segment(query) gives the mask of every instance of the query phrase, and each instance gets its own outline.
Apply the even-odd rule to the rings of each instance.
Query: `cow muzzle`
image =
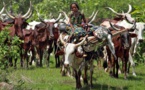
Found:
[[[64,67],[67,68],[69,67],[69,64],[64,64]]]
[[[129,49],[130,45],[129,47],[129,44],[124,44],[124,49]]]

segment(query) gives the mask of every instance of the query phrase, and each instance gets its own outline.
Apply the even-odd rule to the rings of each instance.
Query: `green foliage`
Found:
[[[13,59],[19,58],[20,58],[19,52],[20,54],[20,48],[19,48],[21,43],[23,42],[18,38],[20,37],[15,36],[13,37],[9,36],[9,30],[6,28],[0,32],[0,39],[1,37],[0,42],[0,69],[5,69],[8,64],[8,60],[11,56]]]
[[[145,1],[143,0],[110,0],[106,1],[108,0],[31,0],[32,2],[33,7],[33,11],[34,11],[32,16],[29,20],[29,21],[34,20],[38,20],[38,17],[36,13],[35,9],[38,9],[43,18],[51,18],[53,15],[55,18],[57,17],[60,10],[62,10],[68,13],[70,12],[70,4],[73,2],[77,2],[79,4],[81,11],[83,11],[87,18],[88,17],[92,14],[92,12],[95,10],[99,10],[99,12],[97,16],[98,19],[109,18],[115,17],[113,16],[116,15],[112,13],[112,12],[105,8],[106,7],[112,7],[115,11],[120,12],[122,12],[122,9],[124,12],[128,11],[128,4],[130,4],[135,7],[134,8],[136,11],[135,10],[133,14],[136,13],[137,15],[138,10],[143,10]],[[9,10],[10,10],[10,5],[12,5],[13,11],[18,14],[20,13],[25,14],[27,12],[29,5],[30,0],[0,0],[5,2],[7,6],[6,8]],[[139,16],[145,16],[144,14],[140,14],[137,18],[137,19],[141,17]],[[2,3],[0,3],[0,8],[2,8]],[[143,20],[143,17],[142,18]]]
[[[145,3],[141,3],[143,4],[137,5],[132,6],[134,7],[134,12],[133,10],[132,14],[136,19],[136,21],[140,21],[145,22]]]

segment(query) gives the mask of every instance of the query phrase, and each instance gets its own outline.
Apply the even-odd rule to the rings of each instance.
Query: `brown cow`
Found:
[[[110,68],[113,67],[113,72],[110,72],[111,76],[117,77],[118,79],[118,68],[119,70],[118,58],[121,58],[123,63],[123,67],[124,73],[125,74],[124,77],[126,80],[127,76],[127,64],[129,57],[129,51],[131,44],[131,40],[132,34],[129,33],[129,29],[127,30],[125,30],[124,31],[125,28],[124,27],[120,27],[120,29],[121,31],[124,30],[122,33],[117,35],[113,37],[113,40],[112,38],[115,47],[115,51],[117,58],[117,60],[115,60],[115,59],[111,57],[111,53],[109,49],[107,47],[108,61],[109,59],[108,63],[108,67]],[[116,34],[116,31],[112,31],[113,36],[114,34],[115,32]],[[116,67],[116,74],[115,71],[115,65]]]
[[[18,16],[13,15],[10,13],[5,9],[6,13],[13,21],[12,27],[10,27],[9,31],[10,29],[10,36],[14,37],[13,36],[15,35],[19,37],[21,39],[23,39],[23,35],[22,31],[27,25],[27,24],[26,20],[29,19],[32,14],[32,5],[30,1],[30,5],[29,9],[26,14],[22,15],[18,14]],[[22,58],[21,60],[21,65],[23,68]],[[12,63],[12,61],[10,58],[10,63]],[[15,68],[16,66],[16,60],[15,62]],[[22,51],[21,54],[22,56]]]
[[[26,63],[27,63],[26,66],[28,69],[28,60],[29,62],[28,52],[32,51],[30,52],[32,52],[32,57],[30,62],[29,63],[31,66],[32,64],[32,60],[36,59],[35,58],[35,52],[34,48],[35,42],[34,40],[36,31],[35,31],[31,29],[29,30],[24,29],[22,30],[23,34],[23,38],[24,42],[22,43],[22,47],[24,51],[23,56],[22,54],[22,62],[21,62],[24,66],[25,64],[23,63],[24,61],[23,60],[27,59],[26,60]]]
[[[57,28],[55,27],[54,26],[55,23],[57,23],[61,16],[61,12],[59,15],[57,19],[54,19],[44,20],[40,18],[39,13],[37,13],[40,20],[43,24],[46,24],[46,27],[45,27],[47,34],[48,32],[47,37],[47,42],[45,42],[45,44],[46,46],[43,46],[42,49],[44,47],[45,49],[47,45],[48,47],[49,45],[49,48],[47,48],[47,54],[48,52],[47,57],[48,66],[49,66],[50,52],[51,54],[53,50],[53,46],[54,44],[55,51],[56,53],[57,45],[56,46],[57,42],[56,42],[59,36],[59,32]],[[60,65],[59,56],[55,55],[56,65],[56,67],[59,67]],[[41,58],[44,56],[39,57]],[[43,43],[42,45],[44,45]],[[39,46],[41,47],[40,45]],[[40,55],[40,52],[39,53]]]

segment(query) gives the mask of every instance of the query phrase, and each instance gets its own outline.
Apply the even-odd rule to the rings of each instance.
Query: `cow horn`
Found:
[[[27,19],[31,17],[33,13],[33,12],[32,10],[26,18]]]
[[[27,15],[28,16],[32,10],[32,4],[30,0],[30,6],[26,14],[25,14],[21,17],[26,18],[27,17],[28,19]]]
[[[95,9],[91,15],[90,17],[89,15],[89,19],[91,19],[93,16],[95,12]]]
[[[129,4],[128,3],[129,9],[127,13],[130,13],[132,10],[132,6]]]
[[[6,13],[10,18],[14,19],[16,17],[14,16],[7,11],[7,9],[5,9]],[[4,6],[5,8],[5,3],[3,1]]]
[[[82,41],[76,44],[75,43],[75,47],[81,46],[85,41],[88,36],[86,35]]]
[[[64,15],[67,21],[69,22],[69,18],[66,13],[67,12],[62,11],[62,12]]]
[[[0,12],[0,15],[4,12],[5,8],[5,3],[3,2],[4,7],[2,9]]]
[[[120,13],[118,13],[110,7],[105,7],[107,8],[113,12],[114,13],[118,15],[123,15]]]
[[[65,47],[66,43],[62,38],[62,32],[60,35],[60,40],[61,42]]]
[[[55,22],[55,23],[59,21],[62,15],[60,12],[59,15]]]
[[[112,24],[109,20],[109,22],[110,26],[115,30],[119,31],[120,29],[116,27],[113,25]]]
[[[37,15],[39,19],[42,23],[46,24],[44,20],[41,18],[40,14],[37,9],[35,9],[37,13]]]
[[[94,16],[90,22],[89,23],[89,24],[93,22],[95,19],[98,12],[97,10]]]

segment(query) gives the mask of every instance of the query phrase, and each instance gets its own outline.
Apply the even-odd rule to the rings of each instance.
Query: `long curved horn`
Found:
[[[97,10],[94,16],[90,22],[89,23],[89,24],[93,22],[95,19],[98,12]]]
[[[132,6],[129,4],[128,3],[129,9],[127,13],[130,13],[132,10]]]
[[[76,44],[75,43],[75,47],[77,47],[83,44],[87,37],[86,35],[83,40],[80,42]]]
[[[46,24],[44,20],[41,18],[40,14],[36,8],[35,10],[37,13],[37,15],[39,19],[41,22]]]
[[[91,15],[90,17],[89,15],[89,19],[91,19],[93,16],[95,12],[95,9]]]
[[[67,12],[62,11],[62,12],[64,15],[67,21],[69,22],[69,18],[66,13]]]
[[[116,27],[113,25],[112,24],[109,20],[109,22],[110,26],[115,30],[119,31],[120,29]]]
[[[5,9],[5,3],[3,1],[3,7],[1,11],[0,12],[1,15],[4,11]]]
[[[14,19],[16,17],[12,15],[7,11],[6,7],[5,9],[6,13],[10,18]],[[5,3],[3,1],[4,7],[5,7]]]
[[[62,38],[62,32],[60,35],[60,40],[61,42],[65,47],[66,43]]]
[[[23,15],[22,18],[26,18],[29,14],[30,13],[32,8],[32,4],[30,0],[30,6],[26,14]]]
[[[33,11],[31,11],[27,17],[24,19],[27,19],[31,17],[33,13]]]
[[[58,17],[55,22],[55,23],[58,22],[62,15],[61,12]]]
[[[110,7],[105,7],[107,8],[113,12],[114,13],[118,15],[123,15],[121,13],[117,13],[115,10]]]

